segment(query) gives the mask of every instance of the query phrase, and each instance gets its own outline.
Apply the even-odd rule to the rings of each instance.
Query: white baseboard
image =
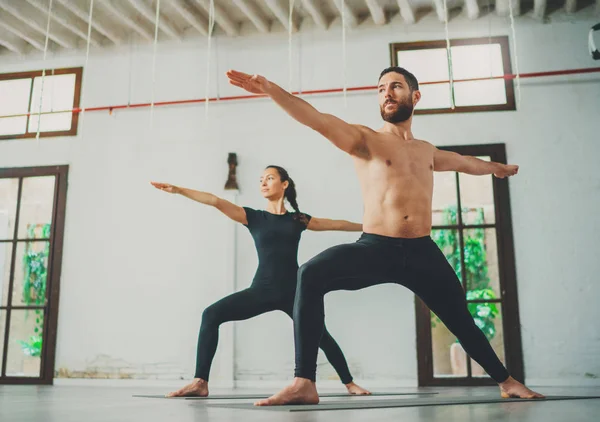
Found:
[[[128,379],[95,379],[73,378],[54,378],[54,385],[59,386],[122,387],[159,388],[171,389],[180,388],[192,379],[176,380]],[[243,389],[270,390],[282,388],[289,384],[292,380],[239,380],[232,382],[218,381],[211,381],[210,386],[215,389],[230,389],[234,388]],[[562,378],[527,378],[526,385],[532,387],[600,387],[600,379]],[[362,380],[356,379],[356,383],[370,390],[377,390],[405,388],[418,388],[417,380],[411,379],[385,380]],[[328,390],[337,390],[344,387],[338,380],[320,380],[316,382],[319,389]]]
[[[150,388],[154,387],[167,388],[180,388],[192,379],[176,380],[130,379],[98,379],[76,378],[54,378],[54,385],[58,386],[121,387],[131,387]],[[234,388],[243,389],[270,390],[283,388],[291,382],[291,380],[247,380],[230,382],[218,381],[210,381],[210,386],[215,389],[230,389]],[[360,380],[356,379],[355,382],[361,386],[370,390],[398,389],[399,388],[417,388],[417,381],[412,379],[386,380]],[[328,390],[337,390],[344,387],[340,381],[334,380],[318,380],[317,385],[319,389]]]
[[[532,378],[526,378],[526,385],[534,387],[540,386],[545,387],[600,387],[600,378]]]
[[[191,381],[191,379],[177,380],[165,380],[143,379],[95,379],[73,378],[55,378],[53,381],[55,386],[73,386],[96,387],[102,386],[107,387],[133,387],[148,388],[157,387],[171,389],[178,389]],[[233,388],[234,386],[232,382],[211,382],[210,386],[217,389],[220,388]]]
[[[354,382],[363,387],[370,390],[378,390],[400,388],[417,388],[417,381],[411,379],[389,380],[365,380],[355,379]],[[249,380],[235,380],[235,388],[246,389],[267,389],[282,388],[291,383],[291,380],[259,380],[255,381]],[[317,380],[317,387],[320,389],[335,389],[344,388],[343,384],[337,380]]]

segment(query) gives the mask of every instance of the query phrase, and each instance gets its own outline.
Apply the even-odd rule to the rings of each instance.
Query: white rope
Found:
[[[84,64],[84,69],[87,70],[90,49],[91,35],[92,24],[93,14],[94,0],[90,0],[90,6],[88,24],[87,42],[85,63]],[[82,83],[81,94],[80,108],[81,108],[80,118],[81,118],[80,130],[80,134],[83,139],[84,120],[85,108],[84,98],[85,90],[85,84]]]
[[[451,105],[451,109],[455,109],[454,89],[454,85],[452,63],[452,57],[450,43],[448,21],[448,17],[447,0],[443,0],[443,4],[445,29],[446,43],[448,61],[449,83],[449,92]]]
[[[298,92],[298,96],[302,96],[302,60],[303,56],[302,51],[303,53],[302,46],[303,46],[302,41],[302,37],[297,37],[297,41],[298,59],[297,76],[298,84],[297,82]],[[304,12],[303,7],[303,2],[300,2],[298,6],[298,16],[302,16]]]
[[[155,96],[156,69],[156,61],[158,38],[158,33],[160,14],[160,0],[157,0],[156,8],[155,25],[155,29],[153,49],[152,74],[152,78],[150,114],[150,127],[152,130],[153,126],[154,100]]]
[[[341,2],[342,31],[342,70],[343,90],[344,106],[347,107],[347,91],[346,68],[346,27],[345,4],[345,0],[340,0]]]
[[[42,72],[40,93],[39,110],[37,126],[36,140],[39,142],[40,132],[41,117],[43,97],[44,85],[45,76],[46,72],[45,65],[48,47],[51,17],[51,15],[53,0],[49,0],[48,10],[47,23],[45,38],[45,42],[43,56],[43,62],[44,64]]]
[[[492,29],[491,0],[488,0],[487,4],[488,24],[488,48],[489,52],[490,72],[490,80],[493,76],[493,52],[491,47]]]
[[[133,33],[129,33],[129,67],[128,90],[128,100],[127,105],[130,106],[131,102],[133,87],[133,64],[134,42],[134,38]]]
[[[210,75],[211,55],[212,35],[215,22],[215,9],[214,0],[210,0],[209,11],[208,34],[208,43],[206,76],[205,97],[205,115],[206,123],[208,123],[209,92],[210,84]]]
[[[289,77],[289,91],[293,93],[293,63],[292,44],[293,22],[293,13],[295,0],[289,0],[289,6],[288,29],[288,55]]]
[[[517,106],[520,105],[521,96],[520,83],[520,76],[518,62],[517,46],[516,31],[514,23],[514,17],[512,0],[509,0],[509,14],[510,18],[512,35],[513,47],[513,51],[515,66],[516,73],[517,93],[516,97],[517,101]]]

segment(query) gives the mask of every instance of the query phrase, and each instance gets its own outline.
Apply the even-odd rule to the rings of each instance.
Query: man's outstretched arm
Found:
[[[497,177],[502,178],[517,174],[519,166],[515,165],[510,165],[494,162],[486,161],[470,156],[464,156],[454,152],[440,150],[436,148],[434,155],[434,171],[454,171],[472,175],[484,175],[493,174]]]
[[[272,82],[259,75],[249,75],[241,72],[230,70],[227,75],[231,84],[256,94],[264,94],[268,96],[290,115],[294,119],[320,133],[340,149],[352,155],[364,156],[367,151],[363,130],[360,126],[350,124],[332,115],[320,112],[307,102],[291,94]]]

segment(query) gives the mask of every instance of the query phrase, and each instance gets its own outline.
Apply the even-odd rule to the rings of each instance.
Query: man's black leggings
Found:
[[[251,287],[227,296],[206,308],[203,313],[198,342],[195,378],[201,378],[208,381],[210,369],[217,347],[220,325],[224,322],[245,320],[272,311],[279,310],[284,312],[292,319],[294,300],[294,292],[282,296],[280,292],[275,295],[272,290],[258,287]],[[323,325],[322,319],[316,347],[322,349],[326,357],[338,374],[343,384],[348,384],[353,380],[343,353],[339,346]]]
[[[324,294],[338,290],[357,290],[384,283],[394,283],[403,285],[415,293],[440,319],[457,338],[469,356],[479,363],[496,382],[503,382],[510,376],[500,361],[483,333],[476,325],[467,307],[465,293],[454,271],[437,245],[429,236],[411,239],[389,237],[371,234],[363,234],[356,243],[335,246],[326,250],[303,265],[298,272],[298,280],[293,317],[294,325],[296,364],[295,376],[315,380],[317,351],[324,327]]]

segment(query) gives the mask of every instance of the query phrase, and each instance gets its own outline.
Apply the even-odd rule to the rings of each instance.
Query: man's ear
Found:
[[[413,101],[413,107],[417,105],[417,104],[421,98],[421,94],[419,90],[417,90],[412,93]]]

